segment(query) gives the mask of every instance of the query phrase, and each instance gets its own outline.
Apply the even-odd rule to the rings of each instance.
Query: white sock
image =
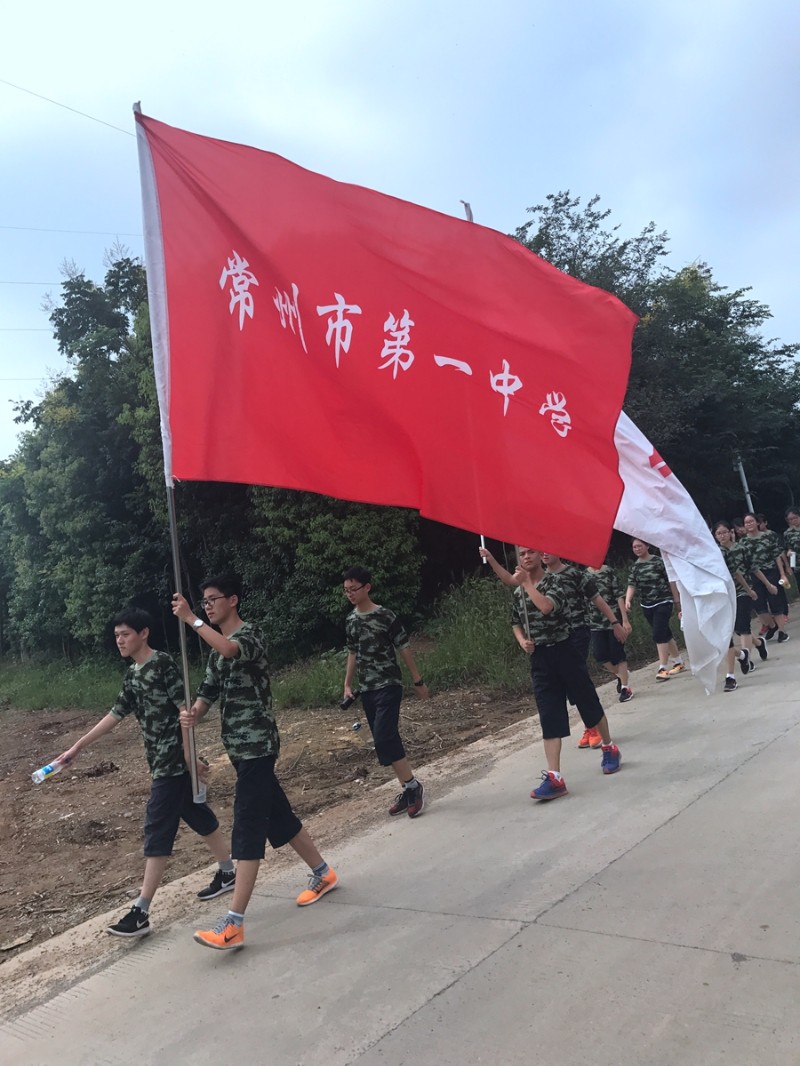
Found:
[[[562,780],[562,774],[558,771],[550,771],[550,772],[555,778],[558,781]]]

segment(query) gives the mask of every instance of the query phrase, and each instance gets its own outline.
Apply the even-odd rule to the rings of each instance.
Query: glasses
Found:
[[[223,595],[214,596],[208,597],[201,599],[199,603],[200,607],[204,609],[214,604],[218,599],[229,598]]]
[[[362,583],[361,585],[349,587],[344,589],[345,595],[349,595],[358,591],[359,591],[366,586]]]

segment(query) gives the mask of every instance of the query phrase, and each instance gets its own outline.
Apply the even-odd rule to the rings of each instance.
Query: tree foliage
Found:
[[[763,331],[771,315],[767,307],[749,297],[747,287],[729,291],[716,282],[708,265],[698,262],[674,272],[667,267],[668,237],[651,222],[638,236],[623,239],[595,195],[582,209],[580,199],[562,191],[529,210],[533,217],[513,235],[529,248],[569,274],[615,294],[640,316],[633,343],[633,358],[625,409],[666,459],[709,518],[733,515],[745,508],[741,486],[733,465],[739,455],[744,462],[756,504],[778,523],[800,479],[800,456],[793,444],[800,429],[800,373],[797,362],[798,345],[780,345],[766,339]]]

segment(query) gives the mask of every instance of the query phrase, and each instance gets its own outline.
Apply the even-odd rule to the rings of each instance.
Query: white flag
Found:
[[[615,429],[615,441],[619,455],[619,473],[625,485],[614,527],[660,549],[669,576],[676,584],[680,592],[683,630],[692,670],[709,695],[714,691],[718,667],[728,649],[734,626],[736,597],[734,585],[721,551],[691,497],[649,441],[623,411]]]

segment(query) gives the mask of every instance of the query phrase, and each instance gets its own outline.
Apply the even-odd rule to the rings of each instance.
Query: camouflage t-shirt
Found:
[[[133,663],[126,672],[120,692],[110,714],[119,721],[133,713],[141,728],[149,770],[153,779],[178,776],[186,772],[178,708],[184,705],[184,689],[178,668],[169,654],[155,650],[144,664]]]
[[[221,720],[221,737],[230,760],[247,760],[280,753],[280,739],[272,708],[272,700],[265,640],[259,630],[250,623],[244,623],[228,639],[239,645],[239,656],[227,658],[215,651],[211,651],[205,677],[198,690],[198,697],[210,704],[219,701]]]
[[[787,553],[794,551],[800,560],[800,528],[788,527],[783,534],[783,539],[784,547]]]
[[[665,566],[662,559],[656,555],[646,560],[637,559],[631,566],[629,572],[628,584],[634,587],[642,606],[653,606],[673,599]]]
[[[573,564],[566,564],[563,569],[557,572],[557,576],[561,579],[567,598],[565,609],[569,622],[569,628],[573,629],[589,625],[590,615],[590,608],[600,613],[590,602],[598,593],[598,588],[594,575],[589,573],[586,569]]]
[[[595,583],[598,593],[614,612],[619,622],[618,600],[625,596],[625,590],[617,573],[609,565],[603,565],[600,569],[588,571]],[[611,630],[613,625],[600,611],[593,603],[588,603],[589,626],[594,631]]]
[[[551,600],[555,606],[552,611],[545,615],[536,607],[526,592],[520,587],[515,587],[511,619],[512,626],[519,626],[527,637],[539,645],[553,645],[569,638],[570,625],[567,607],[568,593],[561,579],[562,574],[545,573],[537,586],[537,591]],[[527,610],[527,626],[525,612]]]
[[[774,531],[758,532],[752,537],[748,535],[745,539],[749,549],[752,568],[761,570],[774,569],[777,565],[776,561],[782,550],[779,539]]]
[[[749,557],[744,546],[741,542],[736,542],[728,548],[720,546],[724,559],[730,574],[735,583],[737,597],[748,597],[748,593],[735,580],[735,576],[738,570],[745,577],[748,572]]]
[[[373,691],[402,683],[401,671],[396,658],[395,649],[402,650],[409,646],[409,638],[401,623],[391,610],[377,605],[373,611],[361,612],[355,609],[348,615],[345,623],[347,651],[356,656],[358,686],[361,691]]]

